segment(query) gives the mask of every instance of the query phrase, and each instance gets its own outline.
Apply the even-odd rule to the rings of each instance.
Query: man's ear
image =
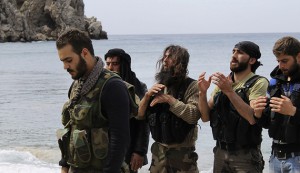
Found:
[[[299,52],[296,57],[296,60],[299,65],[300,63],[300,52]]]
[[[81,54],[81,55],[85,60],[85,57],[89,54],[89,50],[87,48],[83,48]]]
[[[249,62],[252,66],[253,63],[254,65],[257,60],[256,58],[252,57],[251,57],[249,61]]]

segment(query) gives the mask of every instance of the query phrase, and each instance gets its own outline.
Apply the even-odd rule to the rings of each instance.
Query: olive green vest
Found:
[[[104,69],[101,73],[97,83],[87,94],[81,97],[79,101],[75,104],[73,108],[66,109],[70,103],[70,101],[66,102],[63,108],[62,115],[62,123],[66,128],[61,132],[68,135],[70,139],[63,141],[67,143],[66,159],[69,165],[80,168],[91,167],[98,169],[102,169],[105,163],[105,160],[107,156],[109,139],[108,136],[108,119],[102,115],[101,110],[101,95],[103,87],[108,80],[115,77],[121,78],[114,73]],[[126,85],[130,96],[131,114],[135,115],[137,113],[138,107],[135,102],[134,93],[134,87],[127,83]],[[74,97],[74,93],[71,89],[70,98]],[[74,82],[74,87],[76,84]]]

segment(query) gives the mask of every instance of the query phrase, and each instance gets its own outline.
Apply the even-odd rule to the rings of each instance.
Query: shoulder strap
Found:
[[[264,78],[264,77],[257,75],[255,75],[253,76],[245,82],[244,87],[249,89],[250,88],[254,85],[259,78]]]
[[[100,116],[99,114],[100,118],[108,119],[106,117],[102,115],[101,106],[101,98],[102,92],[104,87],[107,82],[108,81],[113,78],[118,77],[116,78],[121,78],[118,75],[112,72],[105,69],[104,68],[99,77],[99,79],[96,85],[96,89],[97,87],[99,91],[99,110]]]
[[[248,94],[246,94],[251,87],[256,83],[258,79],[262,78],[266,78],[258,75],[255,75],[253,76],[247,80],[243,86],[243,87],[237,89],[236,92],[246,103],[249,101],[248,98]]]
[[[138,110],[139,106],[138,106],[140,101],[139,97],[135,94],[135,89],[134,85],[131,84],[125,81],[123,81],[125,84],[126,85],[129,96],[130,102],[130,110],[131,116],[135,116],[133,117],[137,116],[138,112]]]
[[[70,100],[70,97],[72,89],[73,86],[75,81],[74,80],[69,88],[68,93],[68,97]]]
[[[139,101],[140,101],[138,97],[135,93],[135,89],[134,86],[127,82],[122,80],[121,77],[115,73],[104,69],[102,73],[104,74],[99,76],[101,77],[100,78],[98,83],[97,86],[100,90],[100,97],[99,99],[101,99],[101,97],[102,91],[104,87],[104,86],[108,80],[114,77],[116,77],[120,79],[125,83],[128,93],[130,101],[130,110],[131,116],[136,116],[138,112],[138,107]],[[100,110],[101,112],[101,108],[100,106]],[[100,104],[101,102],[101,100],[100,100]]]

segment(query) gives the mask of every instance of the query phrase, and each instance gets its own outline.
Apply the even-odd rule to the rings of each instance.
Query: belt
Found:
[[[281,160],[281,159],[285,160],[284,159],[292,158],[298,156],[300,156],[300,152],[284,152],[280,150],[273,150],[272,153],[276,158]]]
[[[289,144],[280,140],[273,140],[274,143],[279,144]]]
[[[229,151],[235,151],[241,149],[248,149],[253,148],[255,147],[243,146],[239,145],[235,143],[229,143],[218,141],[216,142],[216,146],[220,148],[221,149]]]

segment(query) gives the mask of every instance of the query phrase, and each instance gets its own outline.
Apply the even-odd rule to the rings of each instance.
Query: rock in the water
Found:
[[[59,34],[66,29],[72,27],[88,32],[92,39],[107,39],[107,33],[102,30],[101,22],[94,17],[88,18],[84,15],[84,5],[83,0],[0,0],[0,42],[32,41],[56,40]]]

